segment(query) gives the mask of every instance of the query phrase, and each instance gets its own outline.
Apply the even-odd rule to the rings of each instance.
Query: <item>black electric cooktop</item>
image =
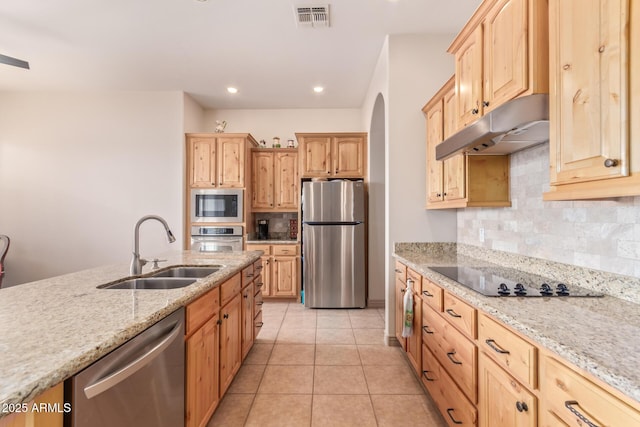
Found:
[[[571,284],[510,268],[497,266],[470,267],[462,266],[431,266],[430,269],[486,296],[505,297],[599,297],[604,295],[572,284]]]

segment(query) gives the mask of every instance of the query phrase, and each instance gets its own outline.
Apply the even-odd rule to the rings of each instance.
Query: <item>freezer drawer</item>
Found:
[[[317,225],[305,224],[303,230],[303,271],[305,298],[305,306],[315,308],[333,308],[352,307],[364,308],[366,303],[365,248],[364,243],[365,227],[363,223],[354,225]]]

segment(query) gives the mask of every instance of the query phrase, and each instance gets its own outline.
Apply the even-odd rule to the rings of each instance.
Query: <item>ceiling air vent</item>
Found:
[[[298,27],[330,27],[329,18],[329,5],[306,5],[304,6],[294,6],[294,10],[296,15],[296,22]]]

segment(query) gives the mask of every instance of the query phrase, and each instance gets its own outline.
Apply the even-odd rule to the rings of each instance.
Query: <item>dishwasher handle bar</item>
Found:
[[[163,352],[166,348],[170,346],[173,342],[182,333],[182,323],[178,322],[176,326],[167,334],[160,338],[158,343],[153,348],[130,363],[126,366],[110,374],[96,382],[84,388],[84,392],[87,398],[90,399],[113,387],[131,376],[150,363]]]

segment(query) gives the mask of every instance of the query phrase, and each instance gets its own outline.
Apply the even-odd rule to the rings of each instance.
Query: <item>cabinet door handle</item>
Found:
[[[579,406],[579,405],[577,401],[565,401],[565,406],[570,412],[576,416],[589,427],[599,427],[591,421],[583,414],[575,408],[573,407],[575,406]]]
[[[258,322],[254,325],[257,327],[261,328],[264,324],[263,322]]]
[[[618,161],[617,159],[606,159],[604,162],[604,166],[607,168],[609,168],[617,166],[619,162]]]
[[[461,318],[462,316],[458,314],[452,309],[446,309],[445,311],[451,316],[455,318]]]
[[[490,103],[488,102],[490,101],[483,101],[483,105],[484,107],[488,107]]]
[[[432,378],[430,378],[426,374],[432,371],[424,370],[423,373],[424,378],[428,381],[432,382],[436,380]]]
[[[229,314],[224,314],[223,317],[224,319],[228,319],[229,318]]]
[[[516,404],[516,408],[518,411],[519,412],[527,412],[528,410],[528,406],[526,403],[526,402],[517,401]]]
[[[454,424],[463,424],[463,422],[461,421],[456,420],[452,415],[451,412],[455,411],[454,410],[454,408],[449,408],[446,410],[448,415]]]
[[[430,334],[434,334],[434,332],[430,330],[429,329],[428,325],[424,325],[422,328],[425,333]]]
[[[462,362],[461,362],[457,360],[453,357],[456,353],[457,352],[453,351],[447,353],[447,356],[451,362],[458,365],[462,365]]]
[[[256,302],[255,304],[259,306],[261,306],[265,303],[263,302]]]
[[[395,269],[395,272],[400,274],[403,272],[401,270],[397,269]]]
[[[422,294],[426,296],[427,297],[433,297],[433,294],[432,294],[425,290],[426,291],[422,291]]]
[[[503,354],[509,354],[511,353],[507,350],[505,350],[498,346],[494,339],[487,339],[485,342],[489,347],[498,353]]]
[[[243,298],[246,299],[248,298],[248,294],[246,292],[245,295],[244,294]]]
[[[219,325],[222,324],[222,320],[218,319],[216,323]]]
[[[473,115],[477,115],[479,113],[479,109],[477,108],[475,108],[471,110],[472,114]]]

